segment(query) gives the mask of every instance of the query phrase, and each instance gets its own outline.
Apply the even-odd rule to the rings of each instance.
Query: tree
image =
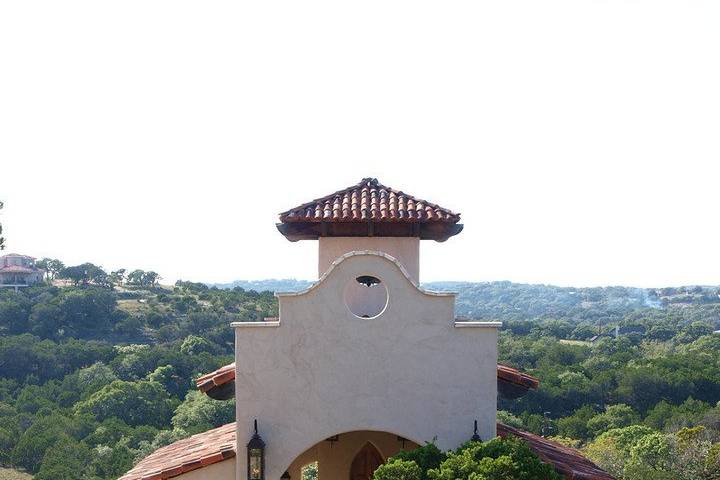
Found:
[[[79,265],[75,266],[70,266],[63,269],[58,277],[71,280],[75,286],[79,285],[80,283],[87,284],[89,281],[89,276],[87,270],[84,265]]]
[[[143,284],[146,286],[155,286],[160,279],[161,279],[160,275],[156,272],[152,271],[147,271],[149,272],[145,272],[145,274],[143,278]]]
[[[30,317],[31,302],[24,297],[18,296],[12,296],[0,301],[0,333],[4,333],[16,334],[23,333],[27,331],[29,315]]]
[[[142,286],[143,278],[145,272],[142,270],[136,269],[127,274],[126,281],[128,285],[137,286]]]
[[[122,268],[111,272],[110,276],[110,280],[111,280],[113,284],[120,285],[124,282],[125,277],[126,269]]]
[[[45,257],[40,260],[36,261],[36,266],[41,269],[45,271],[46,280],[50,281],[54,280],[57,275],[66,267],[63,262],[57,259],[53,259]]]
[[[439,449],[433,443],[426,443],[428,444],[410,451],[400,451],[394,458],[401,460],[415,463],[420,468],[421,474],[419,480],[428,480],[428,470],[439,468],[440,464],[447,458],[446,454]]]
[[[449,452],[446,460],[436,469],[431,469],[428,473],[429,480],[451,480],[471,478],[486,480],[503,480],[507,479],[522,480],[562,480],[562,476],[556,472],[551,465],[543,463],[525,442],[515,438],[497,438],[484,442],[469,442],[455,452]]]
[[[92,456],[91,452],[87,446],[69,437],[65,436],[60,438],[48,449],[43,457],[41,466],[38,473],[33,480],[82,480],[84,477],[83,472],[91,460]]]
[[[203,337],[195,335],[188,335],[183,341],[180,349],[181,353],[188,355],[196,355],[202,352],[207,352],[212,353],[215,349],[214,345],[209,341]]]
[[[77,403],[75,409],[77,413],[89,413],[100,421],[113,417],[119,418],[130,426],[149,425],[159,427],[167,424],[172,413],[173,402],[161,384],[153,381],[144,381],[132,382],[117,380],[97,391],[87,400]]]
[[[710,480],[720,480],[720,443],[715,443],[710,449],[706,461],[706,466],[707,478]]]
[[[421,471],[419,466],[413,461],[407,461],[395,458],[390,458],[388,462],[382,465],[374,472],[373,479],[376,480],[421,480]]]
[[[86,285],[90,283],[100,286],[108,287],[111,286],[110,278],[106,272],[101,268],[91,263],[85,263],[80,265],[67,267],[60,272],[60,278],[66,278],[72,281],[75,286],[81,284]]]
[[[631,450],[638,441],[645,436],[656,433],[647,426],[633,425],[628,427],[613,429],[601,434],[592,442],[586,446],[585,451],[586,455],[607,472],[617,477],[622,477],[626,463],[629,459]]]
[[[587,423],[587,427],[589,431],[596,435],[609,430],[628,426],[639,422],[640,418],[630,406],[622,404],[607,406],[605,412],[593,416]]]
[[[59,273],[66,267],[63,262],[57,259],[49,259],[47,263],[47,268],[51,275],[51,280],[54,280]]]
[[[143,287],[154,287],[161,278],[157,272],[151,271],[146,271],[137,269],[130,272],[127,276],[127,282],[129,285]]]
[[[197,391],[191,391],[187,395],[183,403],[178,406],[172,419],[172,424],[175,428],[183,430],[190,434],[199,433],[232,422],[235,417],[235,400],[224,401],[214,400],[203,394]]]
[[[59,414],[52,414],[45,416],[38,416],[31,426],[21,436],[12,454],[13,464],[20,466],[31,472],[35,473],[39,470],[46,451],[58,442],[62,440],[67,440],[68,436],[78,431],[77,426],[70,419]]]

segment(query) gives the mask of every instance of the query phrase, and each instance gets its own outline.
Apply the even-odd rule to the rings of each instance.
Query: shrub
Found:
[[[434,445],[430,444],[410,452],[403,452],[389,460],[385,466],[379,468],[374,475],[374,480],[419,480],[426,478],[432,480],[453,480],[462,479],[485,480],[562,480],[561,476],[549,465],[542,462],[523,441],[515,438],[496,438],[486,442],[469,442],[446,456]],[[427,465],[435,465],[428,468],[423,467]]]
[[[408,461],[397,458],[392,458],[386,463],[380,466],[375,472],[373,476],[374,480],[421,480],[421,468],[413,461]]]

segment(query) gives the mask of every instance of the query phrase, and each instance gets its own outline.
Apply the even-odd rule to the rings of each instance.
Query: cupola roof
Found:
[[[461,231],[460,214],[438,205],[383,185],[375,178],[365,178],[357,184],[303,204],[280,214],[280,222],[277,226],[280,232],[292,241],[307,239],[316,239],[322,236],[362,236],[413,237],[443,241]]]

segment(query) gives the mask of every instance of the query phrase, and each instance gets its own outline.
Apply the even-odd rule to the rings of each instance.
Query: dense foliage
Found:
[[[234,421],[234,401],[214,401],[194,390],[193,378],[233,361],[233,338],[230,321],[251,321],[278,314],[273,294],[211,288],[201,284],[180,282],[173,288],[157,286],[157,274],[138,270],[125,275],[123,270],[108,274],[90,263],[68,268],[57,260],[43,259],[41,265],[46,269],[49,283],[20,290],[0,289],[0,465],[24,469],[39,479],[114,479],[129,469],[133,464],[163,444]]]
[[[39,479],[113,479],[159,446],[234,420],[234,401],[218,402],[196,392],[191,379],[232,361],[233,337],[230,321],[251,321],[277,315],[277,303],[272,293],[210,287],[203,284],[179,281],[174,287],[161,287],[156,273],[144,270],[107,272],[91,263],[68,267],[55,259],[42,259],[49,283],[20,290],[0,289],[0,465],[27,470]],[[499,344],[500,360],[536,375],[542,380],[540,389],[517,401],[500,400],[500,420],[580,448],[606,469],[627,480],[652,478],[719,479],[720,445],[720,335],[713,334],[720,320],[720,301],[716,289],[704,287],[661,289],[566,289],[495,282],[484,284],[434,284],[429,287],[459,290],[458,314],[505,321]],[[503,453],[483,467],[475,465],[491,446],[520,449],[511,442],[492,442],[449,455],[423,448],[411,457],[400,456],[392,463],[398,478],[428,478],[434,468],[440,480],[470,469],[477,478],[503,471]],[[301,286],[303,282],[284,282],[281,287]]]
[[[542,462],[523,441],[511,438],[505,439],[496,438],[485,442],[469,442],[455,451],[443,454],[432,443],[409,452],[404,452],[392,458],[385,464],[378,468],[373,476],[374,480],[455,480],[459,479],[478,480],[562,480],[561,476],[549,465]]]

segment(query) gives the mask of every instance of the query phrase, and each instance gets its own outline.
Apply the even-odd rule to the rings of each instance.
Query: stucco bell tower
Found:
[[[312,239],[318,241],[319,248],[318,263],[318,277],[322,276],[336,259],[346,253],[354,251],[378,251],[386,253],[398,260],[415,283],[419,284],[420,274],[419,254],[420,240],[444,241],[461,232],[460,215],[434,204],[382,185],[374,178],[365,178],[358,184],[324,197],[304,204],[280,214],[279,231],[291,241]]]
[[[299,478],[303,466],[314,460],[319,464],[319,479],[370,478],[372,466],[408,445],[419,445],[432,440],[442,449],[456,448],[476,434],[487,439],[496,435],[497,355],[497,323],[456,321],[454,293],[426,291],[420,287],[419,245],[421,240],[444,241],[461,231],[460,214],[380,184],[376,179],[366,178],[357,184],[282,213],[277,228],[289,241],[318,240],[318,281],[305,291],[278,294],[279,318],[258,322],[234,322],[236,343],[235,382],[238,452],[252,439],[255,419],[266,446],[266,478]],[[248,461],[244,455],[237,455],[237,479],[247,478]]]

